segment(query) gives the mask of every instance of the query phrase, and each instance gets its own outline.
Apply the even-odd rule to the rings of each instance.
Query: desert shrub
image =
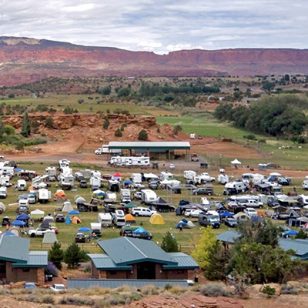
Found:
[[[200,288],[200,293],[205,296],[215,297],[222,296],[227,297],[231,295],[231,294],[225,287],[222,283],[210,283],[205,285]]]
[[[250,140],[256,140],[256,136],[252,134],[248,134],[250,135],[244,135],[243,138]]]
[[[267,285],[263,287],[261,292],[269,297],[274,296],[276,292],[275,288],[273,288],[268,285]]]
[[[91,306],[95,304],[95,302],[94,300],[90,298],[83,297],[77,296],[79,297],[73,296],[66,296],[62,298],[61,298],[59,302],[59,304],[74,305],[78,306],[82,305],[86,305]]]
[[[142,129],[139,133],[138,136],[138,140],[143,141],[147,141],[148,139],[148,134],[146,130]]]
[[[123,136],[122,132],[120,128],[118,128],[115,132],[114,136],[117,137],[122,137]]]
[[[158,295],[159,293],[159,289],[155,286],[151,285],[147,285],[149,286],[146,286],[141,289],[141,293],[144,295]]]
[[[42,301],[40,302],[47,304],[54,304],[55,302],[55,300],[53,296],[49,295],[46,295],[42,297]]]
[[[48,128],[53,128],[54,124],[54,122],[52,118],[53,117],[48,116],[45,121],[45,126]]]

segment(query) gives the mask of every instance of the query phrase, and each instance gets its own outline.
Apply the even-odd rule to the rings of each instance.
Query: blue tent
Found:
[[[27,213],[23,213],[19,215],[16,217],[16,220],[23,220],[21,221],[28,220],[29,219],[29,215],[25,214]]]
[[[65,218],[65,224],[71,224],[71,218],[67,215]]]
[[[129,179],[126,180],[122,183],[125,185],[130,185],[134,183]]]
[[[80,232],[89,232],[92,230],[90,228],[86,227],[82,227],[77,230]]]
[[[13,226],[17,226],[21,227],[25,226],[26,223],[23,221],[19,220],[15,220],[11,223]]]
[[[73,210],[68,213],[70,215],[77,215],[81,213],[77,210]]]
[[[228,211],[222,211],[220,212],[219,213],[220,217],[222,218],[233,217],[234,214]]]

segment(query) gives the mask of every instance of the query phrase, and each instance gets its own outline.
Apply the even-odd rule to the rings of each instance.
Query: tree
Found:
[[[114,133],[115,137],[122,137],[123,136],[122,132],[120,128],[119,128],[115,131],[115,135]]]
[[[60,271],[62,267],[61,261],[62,262],[64,258],[64,252],[61,248],[61,244],[57,242],[55,242],[51,248],[48,253],[48,257],[49,261],[53,262],[54,266],[55,265]]]
[[[206,228],[203,231],[201,236],[195,248],[192,253],[192,256],[195,258],[199,265],[201,269],[205,269],[208,265],[210,260],[209,258],[210,248],[214,246],[216,242],[217,241],[216,236],[212,229]]]
[[[176,135],[180,132],[182,131],[182,127],[180,125],[176,125],[173,130],[174,135]]]
[[[111,93],[111,86],[107,86],[105,87],[99,88],[98,91],[101,95],[110,95]]]
[[[178,244],[176,238],[168,231],[164,236],[162,242],[161,247],[164,251],[169,252],[178,252],[179,250]]]
[[[219,241],[216,241],[208,250],[208,263],[204,270],[205,277],[210,280],[224,280],[227,274],[227,268],[230,256],[229,250],[225,249]]]
[[[108,129],[108,128],[110,124],[109,120],[107,119],[109,118],[105,118],[104,122],[103,123],[103,129],[106,129],[104,130]]]
[[[143,130],[140,131],[138,135],[138,140],[143,141],[149,140],[148,139],[148,135],[147,131],[143,129]]]
[[[30,122],[29,117],[27,112],[25,112],[23,116],[22,124],[21,135],[27,138],[28,137],[30,136],[31,132]]]
[[[88,258],[85,252],[82,250],[80,248],[76,243],[72,243],[66,250],[64,254],[64,262],[69,265],[67,266],[70,268],[76,268],[80,262],[85,261],[88,259]]]

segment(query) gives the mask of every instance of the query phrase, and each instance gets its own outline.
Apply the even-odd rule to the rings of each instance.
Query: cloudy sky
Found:
[[[110,46],[134,50],[140,50],[153,51],[157,53],[166,53],[173,50],[198,48],[213,49],[248,47],[269,47],[308,48],[308,0],[160,0],[21,0],[0,0],[0,35],[13,36],[21,36],[66,41],[78,44],[101,46]]]

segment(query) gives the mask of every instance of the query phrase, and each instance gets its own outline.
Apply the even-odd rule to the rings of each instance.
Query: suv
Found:
[[[139,207],[135,208],[133,208],[132,211],[132,215],[135,216],[141,216],[150,217],[155,213],[157,212],[148,208],[141,207],[137,208]]]
[[[79,184],[80,188],[88,188],[88,183],[86,179],[81,179]]]
[[[62,284],[54,284],[50,287],[50,291],[51,290],[56,293],[62,293],[66,292],[66,289],[64,285]]]
[[[192,190],[192,193],[195,195],[213,195],[213,187],[211,186],[207,186],[209,187],[200,187],[196,189]]]
[[[75,238],[75,243],[85,243],[87,239],[86,235],[83,233],[78,233],[80,232],[76,233]]]
[[[62,214],[56,214],[55,218],[55,222],[62,222],[60,223],[65,222],[65,216]]]

